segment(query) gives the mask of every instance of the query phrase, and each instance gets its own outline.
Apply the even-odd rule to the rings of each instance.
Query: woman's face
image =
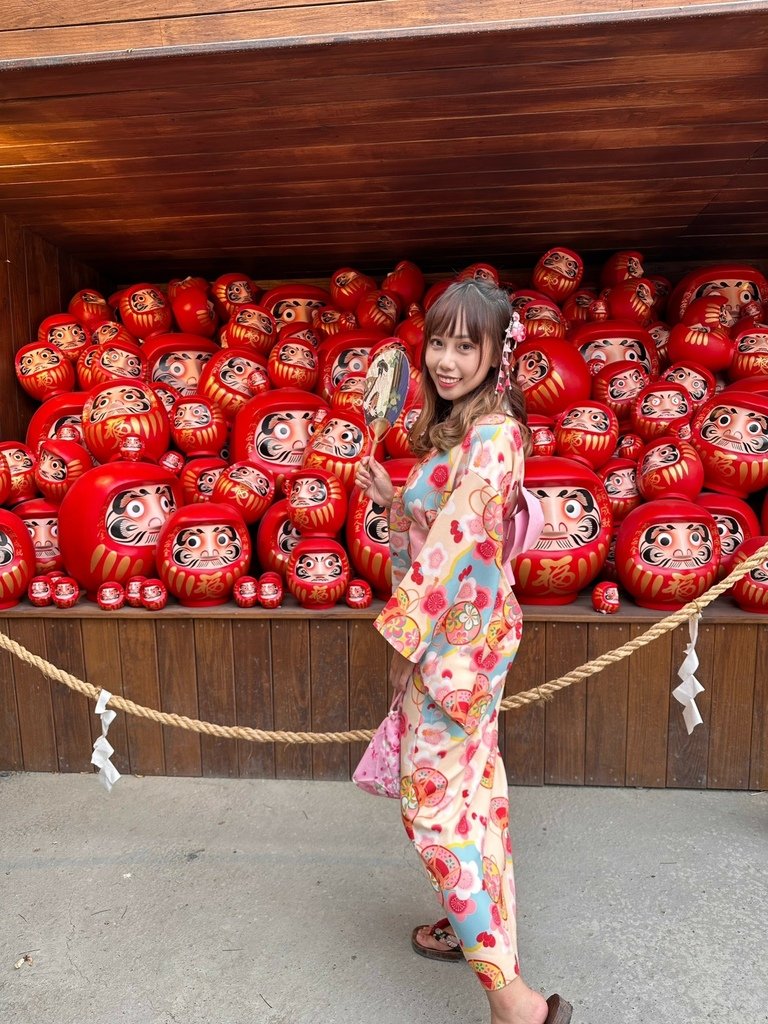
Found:
[[[492,346],[488,344],[482,345],[474,342],[468,335],[462,318],[454,327],[450,333],[434,334],[428,339],[425,352],[425,361],[427,370],[439,396],[443,399],[454,402],[469,395],[484,382],[490,369],[492,357]]]

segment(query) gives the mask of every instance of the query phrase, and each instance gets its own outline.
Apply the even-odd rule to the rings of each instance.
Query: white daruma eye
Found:
[[[132,518],[139,518],[144,512],[144,504],[141,500],[133,499],[126,507],[125,511],[128,516]]]
[[[583,510],[581,505],[574,498],[565,503],[564,508],[565,514],[570,518],[578,518]]]
[[[667,533],[660,533],[656,539],[659,546],[664,548],[668,547],[672,544],[673,540],[671,535]]]
[[[704,538],[702,533],[697,530],[691,531],[690,537],[691,541],[696,544],[703,542]]]

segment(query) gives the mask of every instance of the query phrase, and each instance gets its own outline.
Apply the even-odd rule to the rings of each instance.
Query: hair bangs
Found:
[[[506,294],[499,289],[493,289],[497,296],[489,301],[489,290],[473,280],[452,283],[438,298],[427,312],[425,320],[425,339],[435,336],[455,336],[459,330],[480,346],[489,341],[499,343],[511,314],[511,308]]]

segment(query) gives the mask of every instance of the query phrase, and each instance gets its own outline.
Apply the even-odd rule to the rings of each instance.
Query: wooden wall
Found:
[[[145,705],[219,723],[291,730],[330,731],[375,727],[386,712],[388,648],[371,626],[370,615],[336,610],[332,617],[308,617],[297,608],[272,618],[265,612],[244,613],[226,607],[195,615],[171,608],[153,617],[141,611],[111,616],[93,608],[46,614],[10,609],[0,621],[0,631],[75,675]],[[510,783],[768,790],[768,621],[744,615],[720,599],[717,614],[706,615],[699,635],[700,679],[706,690],[697,700],[704,722],[688,737],[679,704],[671,697],[688,637],[682,628],[583,684],[577,684],[546,702],[503,714],[501,740]],[[361,752],[362,744],[289,747],[212,739],[119,714],[109,733],[119,771],[142,774],[340,780],[347,779]],[[92,703],[0,652],[0,770],[86,772],[98,725]],[[609,619],[595,616],[582,601],[571,609],[527,608],[523,643],[506,687],[509,695],[545,682],[637,635],[659,616],[637,610]]]
[[[66,310],[70,297],[82,287],[104,287],[101,276],[92,268],[80,262],[7,216],[0,216],[0,440],[24,440],[27,423],[39,404],[27,396],[18,384],[14,371],[13,354],[24,345],[35,339],[39,322],[48,315]]]

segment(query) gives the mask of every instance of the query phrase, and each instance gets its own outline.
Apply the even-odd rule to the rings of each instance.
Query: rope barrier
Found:
[[[768,542],[702,595],[653,625],[637,637],[623,645],[575,668],[559,678],[506,698],[500,704],[500,711],[507,711],[543,700],[551,700],[553,694],[599,672],[606,667],[619,661],[695,616],[748,573],[768,559]],[[268,731],[242,726],[225,726],[145,707],[119,695],[111,695],[107,703],[110,708],[166,726],[170,726],[219,738],[228,738],[260,743],[276,742],[291,745],[342,743],[370,740],[375,730],[355,730],[327,733]],[[45,676],[97,702],[102,689],[76,677],[34,654],[0,631],[0,647],[38,670]]]

